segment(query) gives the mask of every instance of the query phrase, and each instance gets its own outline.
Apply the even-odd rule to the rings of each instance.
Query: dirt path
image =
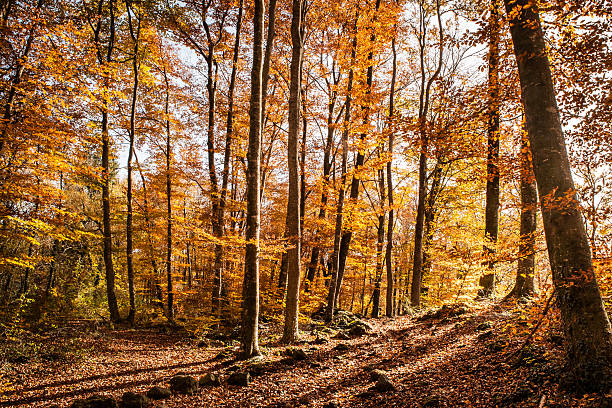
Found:
[[[513,317],[511,309],[494,306],[455,317],[430,319],[419,321],[407,318],[367,320],[375,328],[371,333],[349,340],[330,339],[326,344],[315,344],[314,335],[306,334],[304,343],[300,345],[309,357],[301,362],[284,356],[285,347],[264,344],[262,350],[266,356],[265,362],[249,367],[254,376],[250,387],[241,387],[226,385],[205,388],[193,396],[176,396],[162,402],[155,402],[153,407],[322,407],[332,402],[341,407],[536,407],[605,406],[609,401],[597,396],[586,396],[578,399],[558,391],[562,353],[560,346],[528,347],[522,360],[507,358],[522,342],[521,337],[509,338],[504,329]],[[154,385],[167,385],[169,378],[178,373],[184,373],[197,378],[208,372],[217,372],[225,375],[242,363],[228,359],[215,358],[222,348],[198,348],[195,340],[150,329],[106,331],[86,335],[81,339],[85,348],[84,357],[73,361],[36,361],[13,365],[6,371],[14,389],[5,393],[0,400],[1,406],[69,406],[74,399],[96,394],[111,395],[119,399],[125,391],[145,392]],[[373,391],[369,371],[374,368],[386,371],[397,390],[383,393]],[[339,343],[347,344],[347,350],[336,349]]]

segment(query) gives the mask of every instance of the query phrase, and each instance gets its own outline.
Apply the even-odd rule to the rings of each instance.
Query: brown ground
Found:
[[[340,407],[534,407],[610,407],[610,398],[593,395],[579,397],[559,391],[558,381],[562,375],[562,347],[551,342],[548,335],[536,345],[525,348],[523,360],[511,356],[523,343],[524,335],[509,336],[512,330],[508,323],[517,319],[510,306],[490,305],[457,317],[419,321],[407,317],[372,319],[367,321],[375,328],[373,333],[347,341],[332,339],[323,345],[315,345],[311,334],[304,335],[306,342],[300,345],[310,356],[303,362],[283,357],[284,346],[264,343],[262,350],[266,357],[249,387],[222,386],[203,389],[195,396],[175,396],[171,399],[154,403],[153,407],[322,407],[333,401]],[[23,363],[3,363],[2,373],[12,388],[0,396],[0,406],[68,406],[75,398],[84,398],[94,393],[112,395],[119,399],[124,391],[145,391],[154,385],[167,386],[169,378],[180,371],[197,378],[207,372],[226,373],[240,363],[229,359],[214,359],[222,348],[197,348],[197,341],[185,335],[167,334],[157,328],[131,330],[97,330],[84,333],[67,331],[62,334],[64,340],[79,335],[79,347],[84,347],[83,355],[57,361],[33,360]],[[368,369],[384,369],[398,390],[384,393],[373,391]],[[349,351],[333,350],[338,343],[348,343]],[[479,327],[482,322],[492,322],[492,330]]]

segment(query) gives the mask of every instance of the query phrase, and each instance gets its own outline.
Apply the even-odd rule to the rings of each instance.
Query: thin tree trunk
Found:
[[[429,146],[429,139],[427,131],[427,118],[429,107],[431,87],[433,83],[439,75],[441,71],[443,60],[443,29],[441,21],[440,2],[436,0],[436,10],[439,30],[438,59],[437,69],[428,80],[426,80],[425,63],[426,29],[426,20],[425,11],[422,4],[420,11],[420,20],[421,34],[419,39],[420,51],[421,85],[418,120],[419,124],[419,135],[421,146],[419,161],[419,181],[417,211],[415,226],[412,279],[411,288],[411,304],[414,308],[420,306],[421,300],[423,244],[423,240],[425,208],[425,203],[427,191],[427,157]]]
[[[126,0],[126,8],[128,16],[128,20],[129,30],[133,45],[132,65],[133,75],[133,84],[130,116],[129,145],[127,163],[127,202],[126,237],[126,256],[128,283],[129,301],[130,307],[127,320],[130,325],[134,325],[135,313],[136,312],[133,257],[133,220],[132,163],[134,152],[137,96],[139,83],[139,63],[138,59],[141,21],[139,17],[135,30],[132,22],[131,5],[131,0]]]
[[[102,199],[103,221],[103,253],[105,265],[105,272],[107,299],[109,310],[110,320],[115,323],[120,321],[119,311],[115,291],[115,272],[113,267],[112,248],[111,216],[110,197],[110,179],[111,175],[110,166],[110,146],[111,142],[108,128],[109,106],[110,102],[109,97],[106,93],[103,96],[103,103],[101,109],[102,118],[101,123],[102,155],[101,153],[102,169]],[[109,0],[109,10],[110,18],[108,43],[104,55],[100,45],[101,41],[100,36],[102,25],[102,20],[100,16],[94,31],[94,39],[97,49],[97,56],[99,65],[106,66],[112,61],[112,53],[114,48],[115,34],[115,27],[114,4],[113,0]],[[98,7],[98,15],[102,15],[104,0],[100,0]],[[105,88],[108,88],[108,79],[104,79],[105,83]]]
[[[292,9],[291,35],[292,41],[292,57],[290,69],[289,125],[288,140],[288,161],[289,177],[288,181],[289,187],[287,213],[287,230],[289,247],[287,251],[288,266],[287,281],[287,290],[285,312],[285,320],[282,341],[284,343],[292,343],[296,341],[298,333],[299,294],[301,271],[301,223],[300,200],[300,184],[298,166],[298,138],[300,130],[301,91],[303,43],[301,32],[304,0],[293,0]]]
[[[260,221],[260,171],[262,120],[262,73],[263,63],[262,59],[263,47],[263,18],[265,10],[264,0],[254,0],[254,8],[253,25],[254,29],[253,48],[253,63],[251,75],[251,91],[249,115],[250,120],[247,159],[247,213],[245,267],[243,290],[242,335],[242,341],[241,348],[243,357],[248,358],[260,355],[258,340],[259,297],[259,243]]]
[[[334,237],[334,243],[331,266],[331,278],[329,283],[326,316],[326,320],[330,322],[333,320],[334,310],[336,306],[338,274],[340,257],[339,256],[340,246],[343,224],[343,213],[345,194],[345,190],[347,175],[348,147],[348,142],[351,114],[352,95],[354,76],[353,66],[356,58],[357,38],[357,15],[355,18],[355,33],[352,41],[351,60],[351,65],[349,69],[346,99],[345,106],[345,114],[343,126],[342,143],[341,180],[339,190],[336,214]]]
[[[153,283],[155,290],[154,295],[162,309],[164,308],[163,299],[163,293],[159,278],[158,266],[157,264],[151,231],[152,229],[152,225],[150,215],[148,197],[145,178],[139,163],[137,155],[135,154],[136,165],[141,178],[143,193],[143,206],[146,229],[147,229],[147,238],[149,249],[149,255],[153,273]]]
[[[338,255],[338,264],[334,305],[339,297],[346,265],[346,261],[348,254],[352,237],[352,229],[350,225],[342,234]],[[365,152],[361,146],[358,151],[355,163],[353,178],[351,183],[350,196],[350,201],[355,201],[359,198],[360,172],[364,164],[365,156]],[[369,122],[370,107],[370,103],[369,99],[371,96],[373,77],[373,50],[368,53],[368,64],[366,76],[366,103],[361,107],[364,112],[363,122],[365,126]],[[364,143],[367,133],[363,132],[360,136],[360,144]],[[370,43],[374,44],[377,36],[373,32],[370,37]],[[381,0],[376,0],[375,7],[377,13],[380,7]],[[376,19],[376,13],[373,18]]]
[[[215,120],[216,98],[217,76],[215,72],[215,60],[214,56],[215,48],[217,43],[212,40],[206,20],[204,18],[203,23],[206,31],[208,42],[208,49],[205,58],[207,65],[207,81],[206,86],[208,97],[207,140],[208,166],[211,189],[212,213],[212,225],[213,235],[217,240],[221,240],[223,236],[223,219],[219,219],[221,212],[219,203],[220,199],[215,160]],[[214,315],[217,311],[220,305],[223,282],[223,246],[220,242],[216,242],[214,249],[213,274],[213,286],[211,306],[211,310]]]
[[[412,306],[416,307],[420,306],[420,300],[422,284],[423,241],[424,229],[425,206],[427,187],[427,161],[428,139],[426,132],[424,122],[420,130],[421,150],[419,160],[419,183],[418,194],[417,211],[415,223],[413,265],[413,275],[411,287],[411,302]],[[422,117],[421,122],[426,121]]]
[[[397,55],[395,38],[393,38],[392,43],[393,63],[391,85],[389,100],[389,158],[387,164],[387,185],[389,210],[387,231],[386,262],[386,277],[387,281],[386,300],[386,315],[391,318],[394,314],[394,309],[393,305],[394,299],[394,280],[392,256],[393,250],[394,209],[392,169],[393,149],[395,132],[394,119],[395,88],[397,71]]]
[[[612,330],[604,307],[594,271],[588,239],[577,201],[558,108],[542,29],[536,2],[532,0],[504,0],[509,20],[515,53],[517,57],[523,102],[525,107],[526,121],[537,183],[550,262],[557,301],[561,313],[570,367],[579,386],[586,391],[608,391],[612,381]]]
[[[274,40],[276,36],[275,26],[276,16],[276,8],[277,0],[269,0],[268,20],[265,49],[263,58],[262,79],[262,111],[261,132],[262,142],[265,135],[265,126],[268,120],[266,105],[267,102],[270,66],[274,44]],[[270,144],[270,148],[267,152],[262,146],[261,159],[261,163],[265,164],[261,170],[260,193],[260,201],[262,201],[266,183],[266,171],[271,153],[272,148],[275,140],[275,132],[273,129]],[[286,284],[286,280],[281,288],[283,297]],[[286,269],[284,269],[280,275],[284,275],[286,279]],[[272,88],[272,94],[274,94],[275,88]],[[266,153],[268,153],[266,159]]]
[[[172,204],[172,190],[171,175],[172,153],[169,110],[169,84],[165,64],[163,70],[165,85],[165,119],[166,147],[165,151],[166,167],[165,171],[166,175],[166,212],[167,234],[166,244],[167,248],[166,255],[167,294],[167,316],[170,321],[174,321],[174,296],[173,289],[172,266],[173,236],[172,238],[173,225]]]
[[[495,246],[498,238],[500,188],[499,164],[499,128],[500,116],[499,107],[500,103],[499,96],[499,76],[498,72],[499,58],[499,0],[490,0],[489,37],[489,81],[488,86],[489,98],[487,152],[487,176],[485,222],[485,252],[487,256],[488,273],[480,279],[483,287],[482,294],[487,297],[493,297],[495,293],[496,276],[494,269]]]
[[[227,202],[228,187],[230,174],[230,166],[232,159],[232,148],[234,133],[234,97],[240,49],[240,36],[242,24],[243,12],[243,0],[240,0],[239,8],[236,26],[236,34],[233,53],[232,68],[228,93],[228,112],[226,126],[226,137],[224,157],[224,167],[222,173],[222,179],[221,196],[219,202],[219,206],[218,221],[220,225],[224,225],[224,219]],[[227,286],[222,284],[220,292],[222,299],[226,299]]]
[[[212,223],[213,235],[220,241],[224,235],[224,221],[227,193],[227,188],[229,181],[229,169],[231,158],[233,135],[234,96],[238,58],[240,47],[240,38],[243,10],[243,4],[241,0],[239,7],[233,53],[232,68],[228,93],[228,112],[226,124],[226,136],[223,167],[221,178],[221,190],[219,190],[215,165],[215,115],[216,93],[216,74],[213,75],[215,47],[219,44],[221,36],[217,41],[213,41],[206,20],[204,23],[208,40],[208,53],[206,57],[208,73],[207,88],[209,101],[208,122],[208,164],[212,195],[212,210],[213,214]],[[216,242],[214,249],[214,260],[213,264],[214,272],[211,308],[213,314],[217,312],[226,292],[224,280],[224,245],[220,242]]]
[[[331,168],[331,152],[333,147],[334,137],[334,112],[337,96],[337,86],[340,78],[336,79],[334,71],[332,73],[333,77],[333,87],[330,87],[330,97],[328,105],[327,130],[327,137],[324,150],[323,165],[323,181],[320,205],[318,217],[319,221],[324,221],[326,217],[326,210],[329,193],[329,187]],[[312,250],[311,257],[308,268],[307,279],[308,282],[313,282],[317,271],[320,255],[321,243],[320,230],[318,227],[315,233],[316,243]]]

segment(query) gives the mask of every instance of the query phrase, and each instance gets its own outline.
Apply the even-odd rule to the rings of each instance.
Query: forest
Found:
[[[0,406],[95,408],[192,407],[612,407],[612,401],[612,115],[612,2],[607,0],[0,0]]]

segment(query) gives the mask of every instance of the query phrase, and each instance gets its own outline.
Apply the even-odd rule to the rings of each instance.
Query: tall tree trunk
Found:
[[[303,42],[301,34],[304,0],[293,0],[292,9],[291,35],[292,41],[292,57],[290,69],[289,123],[288,140],[288,153],[289,185],[287,215],[288,248],[287,252],[288,264],[288,280],[285,313],[285,319],[282,342],[287,343],[292,343],[296,341],[298,333],[299,294],[301,271],[301,222],[300,199],[300,183],[298,167],[298,138],[300,130],[301,91]]]
[[[223,226],[227,201],[228,188],[230,173],[230,167],[232,159],[232,146],[234,134],[234,97],[240,49],[240,36],[242,24],[243,12],[243,0],[240,0],[239,8],[236,26],[236,33],[233,53],[232,68],[228,93],[228,110],[226,126],[226,136],[224,156],[224,166],[222,172],[222,179],[221,194],[219,202],[219,211],[217,215],[218,223]],[[226,299],[226,285],[222,284],[220,294],[222,298]]]
[[[354,35],[351,48],[351,65],[349,69],[345,107],[345,114],[343,126],[342,143],[341,180],[338,193],[338,199],[336,213],[334,237],[334,244],[331,265],[331,277],[328,290],[328,294],[326,316],[326,320],[331,322],[333,320],[334,310],[336,306],[337,292],[337,287],[340,256],[339,255],[343,224],[343,214],[345,195],[345,190],[347,175],[348,147],[348,143],[351,115],[352,94],[354,77],[353,66],[356,58],[357,38],[357,15],[355,18]]]
[[[103,254],[105,266],[106,289],[110,318],[111,322],[120,322],[120,317],[115,291],[115,272],[113,267],[112,248],[111,216],[110,197],[110,180],[111,176],[110,165],[110,146],[111,142],[108,128],[109,106],[110,102],[109,97],[106,93],[103,96],[103,103],[101,108],[102,120],[101,119],[102,163],[102,199],[103,221]],[[94,39],[97,49],[97,55],[98,63],[102,66],[107,66],[112,60],[112,53],[114,48],[115,36],[115,27],[114,4],[113,0],[109,0],[109,12],[110,16],[109,35],[106,50],[100,49],[101,41],[100,37],[102,26],[102,21],[101,16],[99,19],[94,30]],[[98,4],[98,15],[102,15],[104,0],[100,0]],[[109,88],[108,79],[104,79],[105,83],[105,88]]]
[[[208,98],[207,139],[207,144],[208,166],[211,189],[212,213],[212,224],[213,236],[219,241],[223,238],[223,219],[218,219],[221,213],[220,208],[220,199],[215,160],[215,117],[217,76],[215,70],[216,61],[214,56],[215,48],[217,43],[211,37],[210,30],[205,19],[203,22],[207,36],[208,48],[207,53],[204,58],[207,64],[207,81],[206,86]],[[223,282],[223,245],[216,241],[214,249],[213,274],[213,286],[211,306],[211,310],[213,314],[218,310],[220,304]]]
[[[514,289],[506,296],[519,298],[530,296],[534,291],[535,246],[536,231],[537,225],[537,188],[533,171],[533,163],[527,130],[522,132],[520,158],[521,162],[520,179],[521,211],[517,274]]]
[[[487,257],[488,273],[480,280],[483,287],[482,294],[487,297],[495,296],[496,277],[494,269],[495,265],[495,247],[498,236],[500,190],[499,164],[499,132],[500,114],[499,110],[500,100],[498,67],[499,63],[499,0],[490,0],[489,35],[489,69],[488,90],[489,96],[487,142],[487,176],[485,222],[485,252]]]
[[[585,390],[608,391],[612,381],[612,330],[604,307],[594,271],[588,239],[577,200],[568,157],[541,24],[537,4],[534,0],[504,0],[517,59],[527,127],[533,160],[552,274],[558,306],[561,312],[569,362],[577,383]]]
[[[348,254],[352,237],[352,229],[349,225],[342,234],[338,255],[338,264],[334,304],[336,304],[339,297],[346,265],[346,261]],[[367,132],[363,132],[360,136],[360,145],[357,155],[354,168],[354,174],[351,183],[350,193],[349,197],[351,201],[355,201],[359,198],[360,172],[365,160],[365,152],[362,146],[367,136]],[[369,121],[370,107],[370,103],[369,99],[371,96],[373,76],[373,51],[368,52],[368,64],[366,76],[366,90],[365,94],[366,102],[361,108],[364,113],[363,124],[366,125]],[[373,32],[370,36],[370,43],[374,44],[376,40],[376,36]],[[379,11],[381,0],[376,0],[375,7],[375,12]],[[372,19],[376,20],[376,13]]]
[[[395,129],[394,122],[394,118],[395,88],[397,72],[397,57],[395,36],[392,40],[392,52],[393,56],[392,63],[392,75],[389,100],[389,158],[387,164],[387,185],[389,210],[387,232],[387,242],[385,258],[386,258],[386,277],[387,281],[386,300],[386,316],[391,317],[395,314],[393,304],[394,298],[394,280],[392,256],[393,250],[394,209],[392,169],[393,150]]]
[[[166,255],[167,298],[167,316],[170,321],[174,321],[174,296],[173,289],[172,266],[173,236],[172,238],[173,225],[172,204],[172,189],[171,176],[172,154],[172,148],[170,127],[169,106],[169,84],[165,64],[163,68],[163,73],[165,84],[165,122],[166,142],[165,151],[166,167],[165,171],[166,175],[166,213],[167,235],[166,244],[167,248]]]
[[[241,348],[243,357],[248,358],[260,355],[258,340],[259,297],[259,243],[260,221],[260,171],[262,120],[262,88],[263,18],[265,10],[264,0],[254,0],[254,6],[253,25],[254,29],[253,48],[253,63],[251,75],[251,91],[249,115],[250,120],[247,159],[247,210],[245,268],[243,289],[242,334],[242,341]]]
[[[128,16],[128,20],[129,30],[133,45],[132,65],[133,77],[133,84],[130,114],[129,145],[127,163],[127,195],[126,244],[126,256],[129,298],[130,309],[127,318],[128,323],[133,326],[136,312],[135,297],[134,272],[133,259],[133,220],[132,163],[134,152],[137,96],[139,83],[139,63],[138,59],[141,21],[137,17],[137,25],[135,29],[132,21],[131,4],[131,0],[126,0],[126,8]]]
[[[427,20],[423,5],[421,5],[420,12],[420,26],[422,30],[419,40],[420,54],[421,82],[421,88],[419,104],[419,113],[418,117],[419,137],[421,145],[419,160],[419,181],[417,211],[415,225],[413,260],[411,291],[411,304],[414,308],[420,306],[421,300],[420,300],[422,281],[423,241],[425,212],[425,208],[427,191],[427,157],[429,146],[429,138],[427,130],[427,118],[429,107],[431,87],[441,72],[443,60],[443,29],[441,21],[440,1],[436,0],[436,9],[439,32],[438,57],[437,69],[427,81],[426,76],[425,52],[426,42],[426,25]]]

